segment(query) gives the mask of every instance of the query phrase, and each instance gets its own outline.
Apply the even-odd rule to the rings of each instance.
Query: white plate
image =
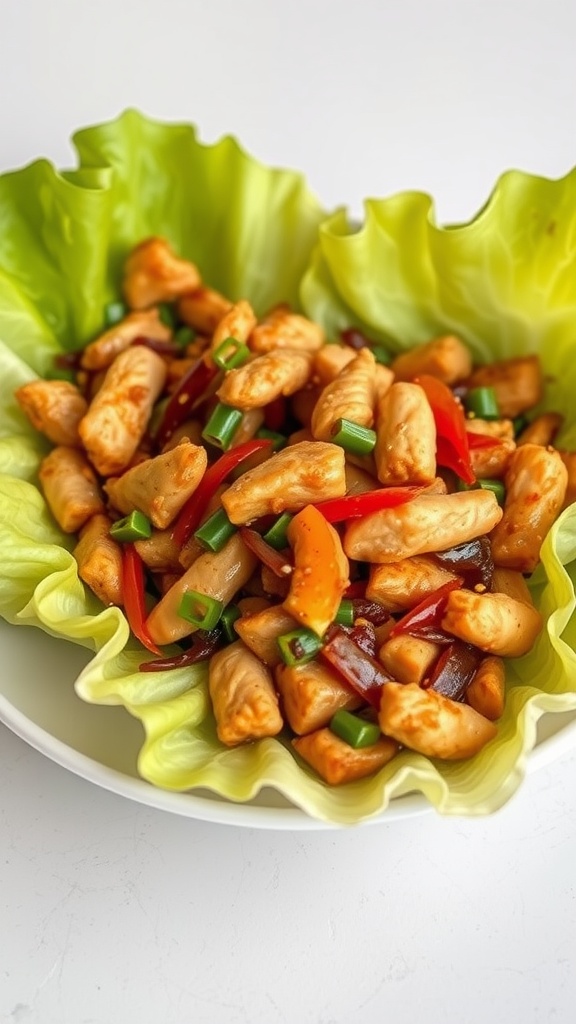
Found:
[[[2,669],[0,679],[0,720],[27,743],[60,765],[98,786],[146,805],[200,820],[248,827],[293,830],[326,829],[336,827],[313,819],[271,790],[263,791],[255,801],[241,804],[226,801],[206,789],[188,793],[175,793],[155,788],[138,777],[136,764],[143,733],[140,724],[122,708],[87,705],[76,696],[72,682],[90,658],[89,652],[75,645],[53,639],[35,628],[13,627],[0,620],[0,648],[2,652]],[[538,745],[530,757],[530,770],[543,766],[576,745],[576,714],[545,715],[540,724]],[[385,813],[366,823],[389,822],[430,811],[430,805],[422,796],[415,794],[396,799]]]

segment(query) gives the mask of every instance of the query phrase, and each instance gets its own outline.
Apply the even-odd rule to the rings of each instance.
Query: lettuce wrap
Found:
[[[118,296],[121,264],[132,246],[150,234],[164,235],[181,255],[196,261],[206,282],[233,298],[248,297],[260,314],[277,301],[289,301],[323,324],[330,334],[353,323],[397,350],[447,331],[459,333],[481,361],[536,350],[552,378],[544,404],[567,415],[562,445],[576,448],[576,332],[576,172],[555,183],[515,172],[502,177],[482,213],[468,225],[445,229],[435,225],[431,199],[412,193],[366,203],[366,222],[355,230],[342,210],[327,219],[299,174],[268,169],[246,155],[231,137],[203,146],[190,126],[158,124],[131,110],[113,122],[81,131],[74,137],[80,168],[60,174],[45,160],[0,178],[0,592],[0,614],[13,623],[35,626],[88,647],[96,653],[75,684],[78,694],[88,702],[120,705],[142,722],[144,734],[138,770],[151,784],[177,791],[206,787],[231,800],[246,801],[269,785],[314,817],[347,825],[380,813],[394,797],[420,790],[442,813],[479,814],[497,809],[519,786],[542,713],[576,710],[576,629],[573,618],[576,546],[576,505],[565,511],[549,534],[531,587],[547,624],[531,654],[509,664],[507,705],[496,739],[471,761],[441,764],[405,750],[375,777],[330,789],[292,753],[288,739],[271,739],[229,750],[217,741],[203,667],[142,674],[137,667],[147,656],[130,632],[121,609],[104,608],[79,580],[71,550],[74,542],[58,530],[37,487],[37,466],[48,448],[16,407],[14,388],[51,368],[55,353],[78,348],[101,330],[104,305]]]

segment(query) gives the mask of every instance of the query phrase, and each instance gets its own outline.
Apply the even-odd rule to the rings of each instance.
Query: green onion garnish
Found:
[[[301,628],[279,636],[277,641],[281,656],[285,664],[290,667],[294,667],[305,664],[313,659],[322,647],[323,643],[320,637],[311,630],[305,628]]]
[[[370,454],[374,449],[376,442],[376,432],[370,429],[355,423],[345,418],[342,418],[337,420],[333,428],[331,439],[332,443],[339,445],[352,454],[357,455],[361,455]]]
[[[181,347],[185,347],[195,339],[196,333],[193,328],[186,326],[181,326],[175,331],[173,339],[176,344]]]
[[[520,414],[512,420],[513,424],[514,436],[516,437],[524,431],[529,424],[529,420],[524,414]]]
[[[214,552],[220,551],[233,534],[237,532],[238,527],[231,523],[224,509],[219,507],[197,530],[194,535],[198,542],[205,548]]]
[[[286,436],[278,432],[262,427],[257,432],[255,436],[259,439],[267,439],[272,441],[272,451],[278,451],[286,445],[287,441]]]
[[[244,364],[249,358],[251,354],[250,350],[247,345],[233,337],[228,337],[217,347],[213,353],[213,359],[217,366],[224,370],[228,370],[236,368]]]
[[[243,415],[242,411],[218,402],[202,433],[202,437],[208,442],[226,451],[229,447],[242,420]]]
[[[335,713],[330,722],[330,730],[355,749],[367,747],[374,745],[380,737],[381,733],[379,726],[372,722],[364,720],[346,710],[340,710]]]
[[[487,420],[500,419],[500,414],[496,394],[493,387],[478,387],[472,389],[467,392],[464,398],[464,404],[467,411],[476,417]]]
[[[152,531],[152,527],[148,518],[140,510],[134,510],[128,515],[114,522],[110,528],[109,532],[111,537],[115,540],[122,543],[127,543],[150,538]]]
[[[272,547],[279,551],[284,549],[289,546],[287,531],[290,524],[293,518],[292,514],[286,512],[282,514],[263,536],[263,539]]]
[[[164,302],[159,304],[158,309],[159,320],[173,331],[175,329],[177,320],[173,304]]]
[[[229,643],[233,643],[238,639],[238,635],[234,628],[234,624],[241,616],[241,611],[236,605],[230,604],[223,610],[220,620],[220,624],[225,637]]]
[[[221,617],[224,607],[223,602],[209,596],[193,590],[189,590],[183,595],[178,608],[178,615],[185,619],[200,629],[211,630],[215,628]]]
[[[111,327],[123,320],[129,311],[125,303],[121,301],[115,301],[106,305],[104,309],[104,322],[106,327]]]
[[[371,350],[377,363],[384,365],[388,365],[392,362],[392,357],[389,351],[382,345],[374,345]]]
[[[479,479],[478,482],[480,488],[487,490],[492,491],[495,495],[499,504],[503,506],[505,499],[505,487],[503,481],[496,479],[486,478],[484,479]]]
[[[340,603],[334,622],[339,625],[349,626],[353,626],[355,617],[353,601],[351,599],[343,598]]]

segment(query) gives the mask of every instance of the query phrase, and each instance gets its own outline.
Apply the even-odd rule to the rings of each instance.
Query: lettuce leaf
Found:
[[[566,510],[549,535],[533,591],[547,623],[534,651],[511,667],[507,708],[496,740],[471,762],[442,765],[405,751],[374,778],[331,790],[292,754],[287,738],[267,740],[233,751],[217,743],[203,668],[143,674],[137,668],[148,655],[133,639],[120,609],[103,608],[79,581],[72,553],[73,542],[56,528],[36,484],[38,464],[47,447],[22,416],[12,396],[17,385],[49,369],[55,352],[77,347],[100,330],[103,306],[117,295],[120,266],[129,248],[149,234],[164,234],[179,252],[197,262],[206,280],[232,297],[247,296],[261,312],[277,301],[299,302],[331,331],[353,322],[397,349],[450,329],[461,333],[481,359],[528,350],[541,351],[548,372],[556,375],[547,401],[567,414],[566,444],[576,440],[576,417],[570,408],[576,377],[572,331],[576,302],[576,175],[555,183],[515,173],[502,178],[488,204],[472,224],[444,230],[434,224],[430,198],[412,193],[366,204],[366,225],[354,231],[342,210],[319,226],[323,215],[299,174],[263,168],[229,138],[204,147],[190,126],[158,124],[131,110],[113,122],[81,131],[75,138],[81,166],[62,175],[44,161],[0,178],[0,612],[10,622],[33,625],[91,648],[96,654],[76,682],[77,693],[90,702],[122,705],[142,723],[146,735],[139,761],[140,773],[153,784],[174,790],[207,787],[229,799],[243,802],[270,785],[314,817],[350,824],[380,812],[396,796],[420,789],[442,813],[483,814],[502,804],[520,783],[541,713],[576,709],[575,601],[576,507]]]

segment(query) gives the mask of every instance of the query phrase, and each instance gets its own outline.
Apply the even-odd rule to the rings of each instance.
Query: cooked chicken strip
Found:
[[[206,449],[184,440],[175,448],[139,464],[117,477],[109,478],[104,487],[113,506],[121,512],[127,514],[136,509],[144,513],[158,530],[166,529],[174,520],[185,503],[199,485],[207,466]]]
[[[486,718],[492,721],[498,720],[503,715],[505,699],[505,669],[504,662],[498,657],[490,656],[483,659],[466,691],[466,699],[467,703]]]
[[[518,446],[530,443],[543,446],[551,445],[562,426],[565,418],[560,414],[555,412],[548,412],[536,417],[520,434],[517,439]]]
[[[256,353],[264,353],[279,348],[297,349],[315,352],[324,344],[325,338],[323,329],[317,324],[298,314],[292,312],[286,306],[280,306],[271,311],[263,322],[255,327],[249,339],[249,347]]]
[[[103,604],[121,606],[123,602],[122,577],[122,548],[109,535],[111,520],[105,514],[96,514],[91,517],[80,532],[80,539],[73,551],[78,567],[79,576],[90,588]]]
[[[165,238],[147,238],[133,249],[125,264],[123,284],[123,291],[128,305],[133,309],[142,309],[160,302],[169,302],[200,287],[201,279],[198,269],[190,262],[176,257]]]
[[[335,379],[343,368],[356,358],[357,352],[348,345],[325,344],[314,354],[313,372],[314,378],[323,387]]]
[[[159,645],[175,642],[183,637],[195,632],[197,628],[177,613],[184,594],[192,590],[220,601],[225,605],[229,603],[237,592],[247,583],[255,569],[257,560],[245,546],[237,533],[226,544],[218,553],[207,552],[199,556],[179,580],[153,609],[147,620],[147,628],[152,639]]]
[[[523,575],[517,571],[496,566],[493,573],[491,590],[495,593],[501,593],[532,606],[534,602],[530,591]]]
[[[392,678],[397,681],[404,684],[413,683],[420,684],[430,670],[441,651],[441,647],[431,641],[407,635],[401,635],[387,640],[380,649],[378,656],[379,660]]]
[[[436,377],[449,385],[454,384],[468,376],[472,369],[472,363],[470,351],[457,337],[449,335],[435,339],[431,341],[413,348],[398,355],[391,365],[391,369],[398,381],[409,381],[420,374],[427,374]]]
[[[576,501],[576,452],[566,451],[560,451],[560,455],[567,471],[567,484],[565,496],[563,504],[563,509],[567,507],[571,504]]]
[[[398,746],[391,738],[383,737],[373,746],[355,749],[337,736],[328,727],[292,740],[292,745],[299,755],[330,785],[337,785],[354,781],[376,772],[391,760],[397,752]]]
[[[477,479],[499,479],[503,478],[508,468],[512,454],[517,446],[513,440],[501,439],[498,443],[490,447],[470,448],[470,453],[472,469]]]
[[[285,716],[293,731],[300,735],[308,733],[328,725],[333,715],[340,709],[352,710],[361,706],[362,701],[358,694],[351,690],[335,672],[328,667],[314,660],[305,665],[290,667],[282,663],[278,664],[275,671],[275,677]]]
[[[171,529],[160,530],[156,529],[152,533],[150,537],[135,542],[135,546],[144,564],[153,572],[166,573],[182,574],[182,565],[179,559],[180,553],[180,546],[173,538]]]
[[[211,656],[209,668],[209,689],[216,721],[218,738],[227,746],[235,746],[244,742],[277,735],[284,727],[270,672],[244,645],[240,640]]]
[[[366,590],[366,598],[377,602],[390,612],[400,612],[413,607],[429,594],[445,584],[456,578],[456,574],[438,565],[433,559],[423,556],[404,559],[397,562],[371,566],[369,580]]]
[[[381,729],[404,746],[430,757],[453,760],[471,757],[496,735],[497,730],[493,723],[479,714],[471,707],[447,698],[431,689],[426,690],[415,684],[403,684],[391,682],[383,686],[379,719]]]
[[[83,351],[81,358],[81,365],[84,369],[94,371],[107,369],[118,355],[125,350],[139,337],[145,337],[157,341],[169,341],[171,337],[171,329],[160,320],[158,308],[151,308],[144,311],[132,312],[88,345]]]
[[[46,501],[54,517],[63,531],[67,533],[77,533],[93,515],[104,512],[105,508],[95,473],[84,455],[76,449],[58,445],[40,463],[39,478]]]
[[[492,548],[495,564],[527,573],[532,572],[538,563],[542,544],[547,533],[562,508],[566,492],[568,476],[566,467],[558,451],[531,444],[526,444],[516,449],[511,458],[505,478],[506,495],[503,518],[492,534]]]
[[[530,650],[540,631],[543,618],[535,608],[501,593],[477,593],[463,589],[452,591],[447,597],[445,610],[441,625],[443,629],[462,640],[476,646],[487,653],[510,657],[519,657]]]
[[[212,353],[227,339],[231,338],[240,343],[247,343],[249,337],[257,322],[256,316],[248,300],[240,300],[224,313],[214,331],[211,346]]]
[[[262,661],[268,666],[274,667],[281,662],[281,656],[277,641],[279,637],[298,628],[298,623],[282,606],[274,605],[254,614],[244,615],[234,623],[234,628],[247,647]]]
[[[15,392],[15,396],[22,410],[37,431],[42,433],[55,444],[74,447],[81,445],[78,426],[87,409],[87,402],[78,389],[71,382],[56,380],[35,380],[21,386]]]
[[[509,419],[486,420],[475,416],[471,416],[466,419],[466,432],[471,433],[480,434],[500,440],[504,440],[513,441],[515,436],[513,420]]]
[[[161,357],[145,346],[135,346],[118,355],[108,370],[103,384],[79,426],[79,432],[89,456],[99,473],[104,476],[117,474],[125,469],[135,452],[147,426],[154,403],[162,391],[166,376],[166,367]]]
[[[182,321],[203,335],[212,336],[222,319],[232,307],[232,302],[213,289],[201,287],[182,297],[177,304],[178,315]]]
[[[446,549],[490,532],[503,516],[494,493],[481,489],[451,494],[422,494],[401,506],[380,511],[348,524],[344,541],[344,549],[349,558],[376,563],[397,562],[415,555]]]
[[[376,398],[374,378],[376,363],[372,352],[364,347],[357,354],[353,360],[344,366],[336,378],[324,387],[314,409],[311,422],[312,435],[319,441],[330,441],[335,425],[341,417],[365,427],[373,427]]]
[[[466,382],[470,388],[489,386],[494,388],[500,413],[504,417],[513,418],[538,404],[542,397],[543,389],[543,378],[539,357],[535,355],[500,361],[476,368]]]
[[[249,410],[263,407],[282,395],[289,396],[304,387],[308,381],[311,373],[312,357],[310,352],[287,349],[279,349],[257,357],[242,366],[227,372],[217,394],[221,401],[240,410]]]
[[[248,523],[264,515],[299,510],[307,504],[343,496],[346,490],[344,450],[335,445],[319,442],[302,442],[280,451],[264,463],[247,472],[231,485],[222,495],[222,503],[231,521],[236,524]]]
[[[377,440],[374,454],[378,478],[383,485],[397,485],[430,483],[436,476],[436,428],[433,414],[424,390],[416,384],[400,382],[392,385],[386,394],[379,400],[376,420]]]

